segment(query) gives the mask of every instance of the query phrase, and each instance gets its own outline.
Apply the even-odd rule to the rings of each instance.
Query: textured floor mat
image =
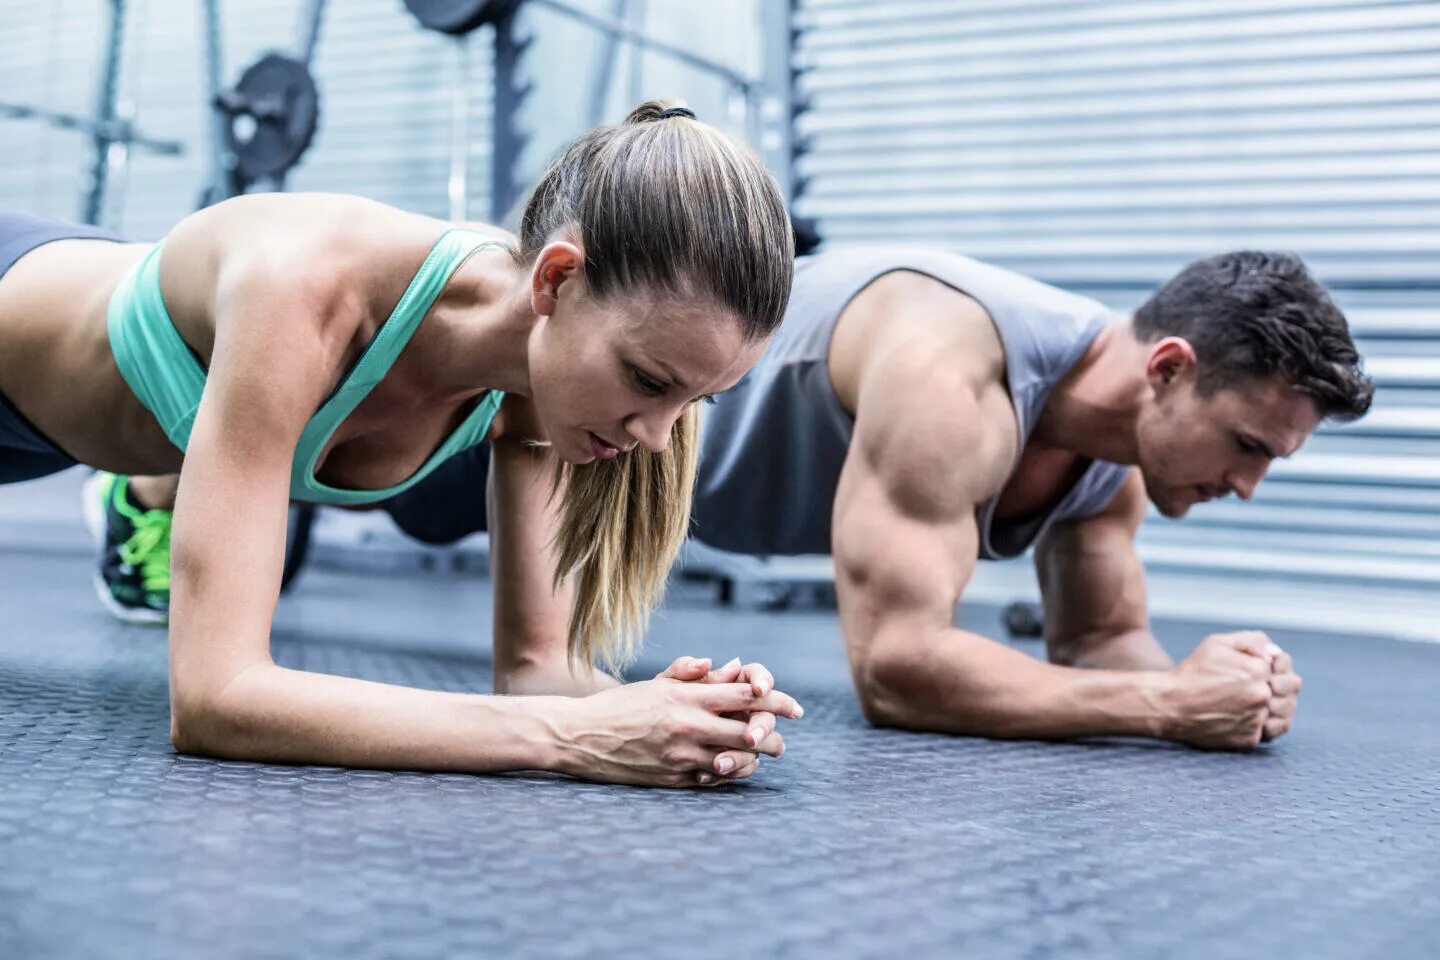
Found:
[[[0,658],[0,957],[877,957],[1317,957],[1434,956],[1440,894],[1440,647],[1353,638],[1281,636],[1307,682],[1295,733],[1251,755],[1206,754],[1150,742],[1005,743],[875,730],[864,725],[849,689],[833,615],[732,613],[683,598],[659,621],[645,667],[654,670],[677,654],[760,656],[807,706],[806,719],[786,727],[789,752],[745,784],[719,792],[668,792],[598,786],[542,776],[466,777],[216,762],[176,756],[168,744],[163,634],[109,624],[89,593],[86,564],[74,558],[0,557],[7,594]],[[310,572],[279,614],[275,656],[291,666],[450,690],[489,690],[488,585],[472,581],[367,579]],[[1166,625],[1161,634],[1180,652],[1202,636],[1196,626]],[[993,631],[994,611],[975,611],[975,627]]]

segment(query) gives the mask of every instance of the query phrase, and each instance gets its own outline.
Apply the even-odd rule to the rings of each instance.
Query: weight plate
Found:
[[[512,11],[518,4],[519,0],[405,0],[405,5],[411,14],[426,28],[457,36],[464,35],[484,25],[496,23]]]
[[[231,115],[227,129],[227,142],[236,159],[236,172],[242,183],[252,183],[261,179],[281,176],[296,163],[311,143],[318,121],[318,90],[306,66],[295,58],[270,52],[244,71],[235,89],[221,95],[218,107]]]

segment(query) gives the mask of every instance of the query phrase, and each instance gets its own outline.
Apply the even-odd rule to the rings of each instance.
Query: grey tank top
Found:
[[[928,249],[894,247],[846,248],[799,260],[785,322],[758,365],[706,410],[692,533],[699,539],[721,549],[757,555],[830,553],[832,505],[853,430],[853,420],[837,400],[828,375],[827,350],[837,319],[851,300],[877,278],[900,269],[927,275],[971,297],[985,308],[997,328],[1005,352],[1009,390],[1018,421],[1021,452],[1052,389],[1079,360],[1102,329],[1120,318],[1100,303],[962,256]],[[994,519],[998,493],[979,508],[980,558],[1001,559],[1022,555],[1053,522],[1095,515],[1107,505],[1127,477],[1130,467],[1095,460],[1052,510],[1018,523]]]

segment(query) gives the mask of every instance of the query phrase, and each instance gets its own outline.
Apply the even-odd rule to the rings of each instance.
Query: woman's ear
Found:
[[[537,256],[532,272],[531,285],[531,296],[532,310],[539,316],[553,315],[565,284],[581,279],[584,267],[584,254],[577,245],[569,241],[553,241],[545,246]]]

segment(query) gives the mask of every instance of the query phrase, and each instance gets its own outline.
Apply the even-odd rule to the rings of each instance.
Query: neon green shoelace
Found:
[[[149,591],[168,591],[170,586],[170,553],[171,511],[149,510],[137,513],[129,518],[134,526],[134,534],[119,548],[122,561],[140,569],[143,587]]]

